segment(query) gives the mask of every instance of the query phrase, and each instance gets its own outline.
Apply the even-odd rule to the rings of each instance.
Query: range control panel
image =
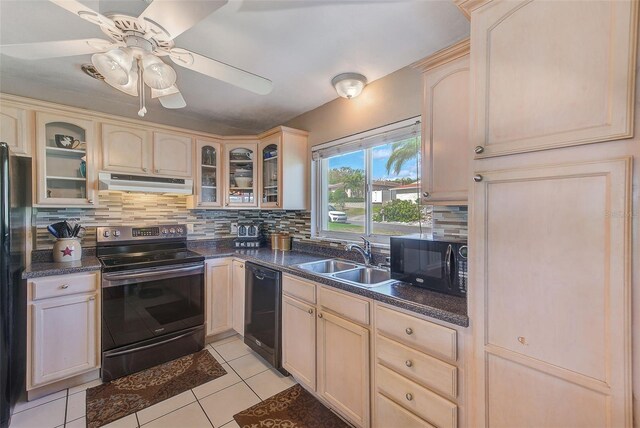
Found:
[[[126,241],[136,241],[151,240],[166,239],[187,238],[187,226],[183,224],[170,224],[172,225],[152,226],[129,226],[97,227],[97,242],[100,243]]]

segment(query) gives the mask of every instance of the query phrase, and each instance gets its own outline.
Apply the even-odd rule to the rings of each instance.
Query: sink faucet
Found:
[[[372,256],[371,249],[371,243],[366,238],[362,237],[361,238],[364,242],[364,248],[359,245],[354,243],[350,243],[345,246],[345,251],[356,251],[361,254],[364,260],[365,265],[370,265]]]

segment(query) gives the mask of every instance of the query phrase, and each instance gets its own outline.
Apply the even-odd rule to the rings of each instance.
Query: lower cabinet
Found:
[[[99,292],[99,273],[67,275],[34,279],[28,282],[28,309],[29,313],[28,332],[28,346],[27,390],[31,389],[78,375],[99,368],[100,364],[100,351],[99,325],[100,315]]]
[[[232,259],[213,259],[205,261],[205,311],[206,333],[207,336],[213,335],[225,332],[233,329],[233,304],[232,279]]]
[[[361,428],[369,426],[370,391],[369,384],[370,375],[369,370],[369,330],[361,326],[325,311],[318,312],[318,393],[352,422]]]
[[[283,367],[293,375],[302,384],[314,391],[316,390],[316,318],[315,307],[285,295],[282,299],[282,348]]]
[[[232,319],[233,329],[244,337],[244,331],[245,321],[244,317],[245,309],[245,269],[243,261],[235,260],[232,263],[233,268],[232,275],[232,290],[233,309]]]

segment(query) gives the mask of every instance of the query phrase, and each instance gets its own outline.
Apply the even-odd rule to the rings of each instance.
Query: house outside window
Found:
[[[322,145],[314,147],[312,154],[314,165],[314,236],[347,240],[356,240],[362,235],[378,243],[388,243],[389,236],[419,233],[425,217],[425,207],[420,204],[421,135],[419,117]]]

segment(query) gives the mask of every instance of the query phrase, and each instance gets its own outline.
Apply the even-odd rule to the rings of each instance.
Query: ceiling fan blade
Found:
[[[215,11],[227,3],[228,0],[184,0],[180,1],[168,0],[154,0],[143,12],[137,19],[146,21],[163,30],[168,40],[172,39],[189,29]]]
[[[48,0],[51,2],[88,21],[100,26],[107,27],[115,31],[119,31],[112,20],[88,7],[76,0]]]
[[[106,51],[118,45],[112,42],[100,39],[83,39],[79,40],[71,40],[47,42],[20,44],[0,45],[0,54],[6,55],[22,59],[35,60],[49,58],[64,57],[80,55]]]
[[[272,90],[273,85],[271,81],[265,78],[232,66],[180,48],[175,48],[170,50],[170,57],[174,63],[181,66],[239,87],[261,95],[269,94]]]
[[[177,109],[186,107],[186,102],[182,96],[180,92],[177,92],[172,94],[164,96],[158,98],[162,106],[168,109]]]

